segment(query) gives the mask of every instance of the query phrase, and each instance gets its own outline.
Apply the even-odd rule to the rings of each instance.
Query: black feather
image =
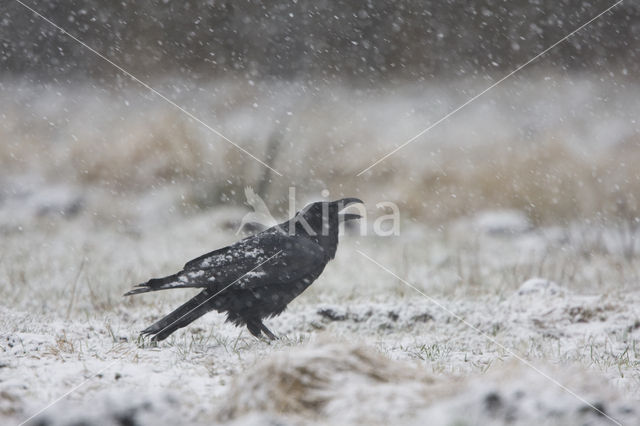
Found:
[[[206,289],[200,293],[160,320],[142,331],[141,334],[148,335],[154,335],[153,340],[159,341],[163,340],[176,330],[180,328],[184,327],[197,319],[209,311],[209,307],[205,304],[209,295]]]
[[[163,340],[174,331],[187,325],[211,310],[227,313],[227,320],[239,326],[246,325],[249,331],[258,338],[263,333],[272,340],[276,336],[262,323],[263,319],[280,314],[289,303],[317,279],[326,265],[335,255],[338,243],[338,232],[341,209],[352,203],[363,203],[356,199],[345,199],[334,202],[320,202],[311,204],[295,215],[292,219],[229,246],[208,253],[186,263],[182,271],[166,277],[152,279],[135,287],[124,295],[130,295],[172,288],[185,288],[192,287],[205,288],[202,292],[159,321],[141,332],[146,335],[153,335],[155,340]]]

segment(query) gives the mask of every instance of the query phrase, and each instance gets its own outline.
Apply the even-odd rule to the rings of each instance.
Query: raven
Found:
[[[142,331],[142,335],[153,335],[153,340],[163,340],[176,330],[186,326],[209,311],[227,312],[227,321],[239,326],[246,325],[251,334],[259,338],[263,332],[271,341],[277,337],[262,323],[263,319],[279,315],[289,303],[317,279],[329,261],[335,257],[340,222],[361,218],[358,214],[340,212],[353,203],[365,204],[357,198],[345,198],[331,202],[317,202],[309,204],[287,221],[241,240],[229,246],[210,252],[188,262],[180,272],[161,278],[154,278],[133,288],[125,296],[159,290],[190,287],[203,288],[201,292],[168,315]]]

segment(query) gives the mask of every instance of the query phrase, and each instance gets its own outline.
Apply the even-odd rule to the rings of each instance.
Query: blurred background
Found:
[[[362,343],[394,360],[411,360],[448,383],[450,375],[479,375],[480,387],[452,391],[469,405],[439,401],[433,407],[477,420],[476,424],[529,424],[600,424],[606,420],[581,402],[590,401],[622,422],[637,416],[640,367],[640,1],[625,0],[505,80],[499,81],[613,5],[616,0],[340,1],[195,1],[1,0],[0,5],[0,331],[0,423],[19,423],[97,372],[101,373],[38,424],[106,424],[100,405],[111,398],[127,410],[114,423],[162,424],[179,415],[181,422],[220,423],[215,414],[254,394],[267,405],[275,393],[259,391],[274,380],[287,386],[282,393],[291,407],[323,406],[331,394],[354,396],[324,407],[340,423],[382,411],[396,422],[438,396],[405,380],[410,369],[395,367],[400,379],[377,374],[385,369],[365,362],[385,391],[342,375],[362,357],[319,349],[319,358],[333,362],[315,371],[315,354],[281,358],[275,353],[324,337]],[[312,200],[358,196],[366,202],[369,225],[389,212],[375,205],[386,200],[399,205],[401,235],[378,238],[349,231],[321,278],[267,325],[284,339],[268,346],[211,313],[155,348],[139,340],[138,332],[188,299],[189,289],[122,298],[131,285],[176,272],[185,261],[238,240],[241,221],[250,210],[244,188],[252,187],[278,220],[288,216],[290,187],[295,189],[297,208]],[[561,381],[586,400],[558,397],[554,387],[508,366],[508,347]],[[162,421],[128,420],[139,397],[150,398]],[[157,91],[160,96],[23,6],[27,5]],[[513,376],[515,385],[490,385],[489,367]],[[367,171],[361,171],[434,124],[439,124]],[[301,391],[291,392],[290,366],[303,374]],[[277,360],[253,375],[249,367],[262,358]],[[275,170],[269,169],[206,127],[216,130]],[[322,404],[310,404],[305,388],[320,392]],[[325,381],[326,371],[337,365],[337,380]],[[442,118],[481,93],[474,101],[439,123]],[[620,406],[616,392],[636,401]],[[481,329],[505,346],[490,345]],[[446,313],[419,294],[441,301]],[[387,273],[357,251],[388,268]],[[453,318],[469,320],[473,330]]]
[[[331,197],[359,196],[372,205],[383,199],[399,203],[404,217],[432,225],[485,209],[518,209],[536,224],[565,223],[584,217],[593,220],[634,219],[638,216],[640,76],[640,5],[626,1],[403,149],[360,176],[360,171],[606,9],[613,1],[388,1],[366,2],[336,1],[168,1],[106,2],[77,0],[32,2],[28,5],[282,173],[278,176],[13,0],[4,2],[0,26],[0,206],[32,206],[23,216],[63,211],[77,214],[89,207],[95,217],[133,226],[154,216],[160,222],[222,205],[246,208],[243,187],[250,185],[279,214],[286,215],[288,186],[296,186],[300,202],[318,198],[328,188]]]

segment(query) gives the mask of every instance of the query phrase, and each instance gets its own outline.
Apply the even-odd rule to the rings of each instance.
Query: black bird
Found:
[[[277,337],[262,323],[263,319],[279,315],[289,303],[317,279],[329,261],[335,257],[338,243],[339,222],[361,218],[357,213],[340,213],[348,205],[364,202],[356,198],[346,198],[331,202],[316,202],[308,205],[287,221],[239,241],[232,245],[213,251],[188,262],[180,272],[163,278],[154,278],[135,287],[124,296],[159,290],[190,287],[203,288],[201,292],[171,313],[141,332],[145,335],[153,335],[153,340],[163,340],[176,330],[186,326],[209,311],[227,312],[227,321],[239,326],[246,325],[251,334],[259,338],[262,332],[271,340]]]

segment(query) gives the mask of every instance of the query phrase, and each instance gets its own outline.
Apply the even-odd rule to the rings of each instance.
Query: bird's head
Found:
[[[364,204],[363,201],[357,198],[346,198],[330,202],[324,201],[311,203],[298,212],[289,222],[289,230],[295,230],[295,234],[300,235],[304,235],[315,240],[322,246],[330,250],[332,258],[337,246],[339,225],[341,221],[347,221],[361,218],[360,214],[352,213],[343,213],[342,211],[352,204]]]

